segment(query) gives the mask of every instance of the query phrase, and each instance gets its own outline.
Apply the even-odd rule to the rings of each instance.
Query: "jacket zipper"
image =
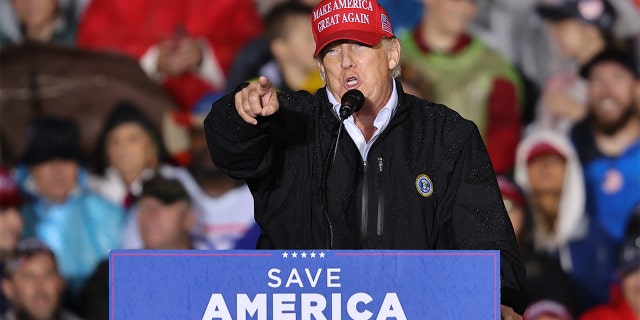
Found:
[[[363,249],[368,249],[368,242],[367,240],[368,236],[367,232],[368,232],[367,228],[368,222],[368,180],[367,176],[368,166],[366,159],[363,163],[362,193],[361,214],[361,231],[360,229],[361,244]]]
[[[379,170],[378,181],[378,206],[377,229],[377,233],[378,237],[382,236],[383,232],[384,216],[384,205],[385,199],[382,184],[383,163],[383,159],[381,155],[378,158],[378,166]]]

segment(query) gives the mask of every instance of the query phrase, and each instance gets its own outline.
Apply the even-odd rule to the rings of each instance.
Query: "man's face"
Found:
[[[164,204],[156,198],[149,196],[145,196],[138,201],[138,219],[141,235],[146,249],[181,249],[180,247],[189,236],[190,231],[193,224],[193,214],[189,206],[186,201],[178,201],[172,204]]]
[[[55,261],[52,256],[46,253],[38,253],[21,261],[20,265],[9,279],[4,279],[2,288],[5,294],[9,299],[16,310],[30,315],[33,319],[42,320],[50,319],[56,311],[59,305],[60,298],[63,288],[63,281],[58,272]]]
[[[78,171],[78,165],[75,161],[59,159],[54,159],[31,167],[30,171],[35,183],[37,191],[41,196],[53,202],[59,203],[63,203],[77,185]]]
[[[427,19],[432,19],[437,26],[439,31],[448,34],[459,35],[465,32],[475,17],[477,8],[475,0],[423,0],[423,3],[427,11]]]
[[[562,191],[565,175],[566,162],[564,158],[552,153],[539,155],[530,161],[527,166],[527,172],[531,191],[535,194],[558,193],[558,194]]]
[[[625,299],[636,313],[640,312],[640,267],[638,267],[633,271],[626,274],[622,277],[621,286],[622,291]]]
[[[353,89],[359,89],[365,96],[365,107],[369,104],[375,108],[383,106],[389,99],[392,87],[390,71],[398,65],[400,54],[400,45],[396,39],[383,40],[373,48],[359,43],[347,41],[337,41],[330,44],[323,50],[324,58],[319,56],[318,65],[327,86],[333,94],[337,101],[341,101],[341,98],[346,91]]]
[[[17,15],[21,22],[30,28],[35,28],[42,27],[48,23],[52,23],[57,15],[58,0],[11,0]]]
[[[554,22],[550,24],[551,34],[552,38],[557,46],[560,55],[566,58],[572,59],[576,59],[581,56],[586,44],[586,41],[589,41],[587,35],[587,29],[591,27],[575,19],[566,19],[560,21]]]
[[[282,37],[275,39],[272,44],[272,51],[279,62],[306,72],[311,72],[317,70],[313,56],[315,49],[314,40],[311,23],[307,15],[297,15],[288,18],[288,31]]]
[[[146,168],[155,160],[155,149],[151,138],[146,130],[141,126],[135,123],[124,123],[116,127],[110,131],[107,137],[105,146],[109,164],[125,176],[136,176]]]
[[[7,208],[0,208],[0,252],[9,252],[15,249],[21,234],[23,227],[23,220],[21,215],[17,208],[13,207]]]
[[[591,70],[588,83],[589,113],[595,125],[596,130],[606,134],[613,134],[626,125],[628,121],[635,117],[638,117],[638,113],[634,105],[635,90],[640,86],[640,82],[635,79],[631,73],[621,65],[615,62],[605,61],[597,64]]]

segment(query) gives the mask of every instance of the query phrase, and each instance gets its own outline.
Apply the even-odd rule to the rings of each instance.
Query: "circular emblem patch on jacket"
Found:
[[[432,195],[433,191],[433,184],[429,177],[424,174],[422,174],[417,177],[416,182],[415,182],[418,193],[424,197],[428,197]]]

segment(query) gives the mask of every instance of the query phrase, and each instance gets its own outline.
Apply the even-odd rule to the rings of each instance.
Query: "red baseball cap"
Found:
[[[389,16],[384,8],[378,4],[377,0],[324,0],[317,5],[313,11],[311,18],[316,49],[313,57],[317,57],[321,50],[329,44],[337,40],[351,40],[359,42],[369,46],[374,46],[378,44],[383,37],[394,37],[393,30]]]
[[[562,320],[570,320],[572,319],[571,315],[567,309],[564,305],[558,302],[551,300],[542,300],[529,305],[526,309],[523,316],[523,320],[535,320],[544,315],[554,316]]]
[[[527,159],[527,164],[531,163],[535,159],[540,156],[550,154],[556,155],[560,157],[566,161],[566,156],[555,147],[547,142],[540,142],[533,147],[529,152]]]

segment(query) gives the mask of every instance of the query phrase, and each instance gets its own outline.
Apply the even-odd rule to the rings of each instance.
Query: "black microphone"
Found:
[[[356,89],[351,89],[345,93],[342,97],[341,102],[341,106],[339,112],[341,120],[345,120],[354,113],[360,110],[363,105],[365,100],[364,96],[362,92]]]
[[[323,170],[321,192],[321,198],[325,228],[325,249],[332,249],[334,244],[333,229],[328,207],[328,175],[335,158],[337,152],[338,142],[340,138],[344,120],[362,108],[365,100],[363,93],[355,88],[346,92],[341,99],[341,106],[339,110],[340,122],[334,133],[330,146],[329,152],[325,161],[325,165]]]

